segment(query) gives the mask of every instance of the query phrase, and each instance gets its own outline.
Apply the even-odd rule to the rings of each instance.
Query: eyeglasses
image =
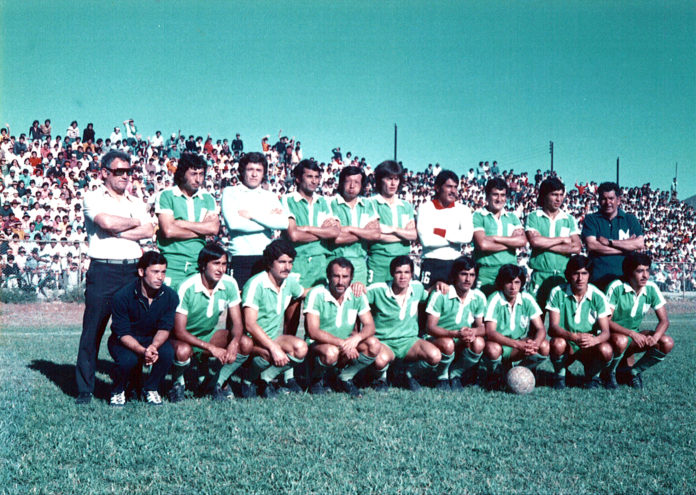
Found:
[[[117,177],[125,175],[132,176],[133,174],[133,170],[129,168],[112,169],[107,167],[105,167],[106,170],[110,172],[115,176]]]

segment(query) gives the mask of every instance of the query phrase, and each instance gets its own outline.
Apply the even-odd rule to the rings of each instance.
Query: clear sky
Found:
[[[113,126],[132,117],[143,136],[158,130],[231,139],[240,131],[247,150],[259,149],[261,136],[279,132],[301,139],[305,155],[328,161],[333,146],[366,157],[373,165],[393,156],[394,123],[399,126],[398,159],[417,171],[434,162],[462,173],[482,160],[498,160],[502,168],[530,172],[550,166],[549,141],[555,142],[554,166],[566,182],[616,179],[616,158],[621,157],[621,185],[651,184],[668,189],[678,162],[680,199],[696,194],[696,1],[527,1],[523,2],[341,1],[334,2],[206,1],[0,1],[0,123],[10,122],[13,133],[26,132],[34,119],[52,118],[55,130],[63,134],[70,121],[93,122],[98,136],[107,137]]]

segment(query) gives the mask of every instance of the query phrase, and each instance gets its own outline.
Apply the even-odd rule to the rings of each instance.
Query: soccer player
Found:
[[[589,282],[592,270],[592,261],[584,255],[573,255],[569,260],[565,269],[566,283],[559,285],[552,289],[546,307],[549,316],[550,356],[555,372],[553,386],[557,389],[565,388],[566,369],[576,359],[584,365],[587,388],[597,388],[601,384],[600,373],[614,355],[609,341],[609,320],[610,310],[603,293]],[[607,388],[615,388],[611,383],[607,383]]]
[[[622,264],[625,256],[630,252],[644,249],[644,240],[642,227],[635,216],[624,212],[620,207],[622,195],[621,189],[616,183],[604,182],[597,189],[599,211],[585,216],[581,235],[585,242],[590,258],[593,262],[594,266],[591,282],[604,291],[612,281],[618,279],[622,274]]]
[[[178,301],[177,294],[170,288],[163,284],[166,270],[166,260],[162,254],[154,251],[148,251],[140,259],[137,266],[139,278],[116,292],[112,299],[112,333],[108,341],[109,351],[115,362],[114,379],[110,402],[111,406],[123,406],[126,400],[125,387],[129,376],[139,363],[152,367],[143,385],[143,395],[147,403],[154,405],[163,404],[158,390],[164,377],[169,370],[174,359],[174,353],[169,337],[174,325],[174,316]]]
[[[614,351],[614,357],[607,372],[611,375],[615,375],[616,369],[623,356],[628,366],[635,353],[644,352],[643,356],[628,369],[630,376],[630,385],[634,388],[643,388],[642,373],[649,368],[661,362],[672,349],[674,345],[673,339],[665,333],[670,325],[665,306],[665,300],[657,285],[649,280],[651,259],[647,254],[632,253],[626,256],[622,264],[623,278],[611,283],[607,290],[607,298],[613,311],[610,323],[611,341]],[[654,330],[639,331],[644,316],[652,307],[659,321]]]
[[[243,307],[244,323],[246,330],[253,340],[253,357],[250,367],[249,374],[243,382],[243,396],[248,397],[255,397],[260,385],[262,397],[269,398],[275,397],[277,393],[271,382],[279,375],[303,362],[308,350],[307,344],[295,336],[282,333],[285,312],[291,300],[301,298],[307,293],[296,277],[290,276],[296,252],[290,243],[284,240],[275,240],[268,245],[263,253],[264,271],[254,276],[248,281],[243,290]],[[289,392],[300,392],[301,389],[293,377],[284,375],[285,387]]]
[[[445,281],[449,278],[452,261],[461,256],[462,245],[468,243],[472,240],[473,232],[472,213],[468,207],[457,201],[459,180],[458,176],[450,170],[443,170],[437,176],[434,183],[435,191],[435,198],[419,207],[417,219],[417,229],[419,238],[423,248],[421,271],[421,280],[426,288],[430,288],[436,281]]]
[[[205,242],[206,235],[217,235],[220,227],[219,217],[215,200],[211,194],[200,189],[205,179],[208,163],[200,156],[193,153],[182,153],[173,179],[175,185],[161,192],[157,197],[155,205],[155,212],[158,218],[159,228],[157,235],[158,247],[168,261],[166,283],[176,290],[184,280],[196,273],[198,255]]]
[[[565,282],[564,273],[570,255],[580,253],[582,246],[576,219],[562,209],[565,196],[565,186],[558,178],[552,177],[544,180],[539,187],[539,193],[537,201],[539,208],[528,215],[525,227],[526,235],[532,250],[528,266],[533,270],[530,282],[530,293],[535,296],[540,308],[545,308],[548,297],[552,288]]]
[[[328,286],[315,286],[310,290],[305,301],[304,312],[310,354],[314,356],[310,391],[315,394],[320,394],[326,391],[324,377],[330,369],[339,369],[337,388],[355,397],[362,396],[353,379],[358,373],[374,363],[381,350],[380,342],[374,337],[375,327],[367,298],[364,294],[358,297],[352,292],[351,285],[354,267],[347,258],[337,258],[329,262],[327,269]],[[388,363],[380,362],[375,365],[380,369],[384,368]]]
[[[397,195],[403,183],[404,169],[397,162],[388,160],[381,163],[377,166],[374,172],[377,194],[372,199],[380,224],[380,239],[370,244],[367,267],[369,284],[388,281],[390,277],[390,262],[396,257],[410,254],[410,243],[417,240],[417,234],[414,211],[411,204],[398,198]]]
[[[173,344],[175,355],[172,377],[173,384],[169,396],[171,402],[183,401],[185,389],[184,373],[190,364],[193,356],[202,366],[203,371],[207,371],[201,391],[210,392],[215,400],[224,401],[231,399],[233,395],[224,384],[247,359],[252,347],[251,339],[244,335],[240,305],[241,301],[238,286],[233,277],[226,275],[227,255],[221,245],[209,241],[198,254],[197,264],[199,272],[181,283],[178,294],[180,301],[176,311],[174,326]],[[215,330],[222,312],[226,312],[226,323],[225,328]]]
[[[412,279],[414,265],[409,256],[403,255],[394,258],[390,264],[390,272],[393,280],[389,282],[380,282],[369,285],[367,292],[376,328],[375,335],[381,344],[381,351],[376,359],[381,363],[390,363],[395,359],[414,363],[419,371],[434,372],[443,357],[440,351],[433,343],[419,338],[419,325],[418,321],[419,305],[427,300],[428,294],[421,282]],[[419,390],[420,386],[412,371],[413,366],[406,366],[402,377],[407,388],[413,391]],[[386,389],[386,366],[382,368],[377,366],[380,376],[378,380],[378,389]]]
[[[522,290],[526,281],[526,273],[524,268],[511,264],[501,266],[495,281],[496,291],[489,298],[484,321],[487,339],[482,360],[483,373],[487,378],[489,388],[495,388],[500,379],[499,373],[502,363],[509,367],[514,362],[521,361],[521,365],[533,370],[547,358],[549,353],[549,342],[545,339],[546,333],[541,317],[542,313],[534,298]]]
[[[366,262],[368,242],[379,240],[380,234],[379,219],[375,211],[373,203],[362,196],[367,180],[365,173],[357,166],[347,166],[342,169],[339,175],[338,194],[331,202],[331,211],[340,223],[340,234],[335,240],[334,248],[331,254],[332,259],[343,257],[349,259],[355,270],[353,280],[367,284],[367,267]]]
[[[503,179],[497,177],[489,180],[485,185],[486,206],[476,211],[473,216],[473,223],[474,259],[479,268],[478,275],[478,285],[482,292],[488,296],[496,290],[495,281],[501,267],[507,264],[517,264],[516,249],[525,246],[527,241],[521,224],[517,216],[510,212],[505,211],[508,187]]]
[[[460,389],[474,381],[476,368],[481,358],[485,343],[485,328],[483,322],[486,306],[486,299],[483,293],[475,288],[476,278],[476,267],[471,257],[463,256],[452,262],[448,279],[450,285],[447,294],[443,294],[439,291],[433,291],[430,295],[426,309],[427,317],[426,329],[431,338],[431,342],[436,345],[443,355],[439,367],[437,387],[441,389]],[[437,176],[443,175],[444,171]]]
[[[304,289],[308,289],[318,284],[324,284],[329,242],[334,241],[340,234],[340,225],[337,219],[333,217],[329,203],[324,197],[315,193],[320,181],[321,170],[316,163],[310,160],[302,160],[293,170],[296,192],[283,196],[282,203],[289,217],[287,236],[292,243],[296,256],[291,266],[293,275]],[[290,305],[285,332],[291,335],[295,335],[299,324],[301,301],[297,300]]]
[[[228,230],[230,241],[229,247],[231,273],[242,288],[254,272],[254,266],[260,262],[263,250],[271,241],[275,230],[286,230],[288,226],[288,217],[281,204],[277,195],[261,186],[267,178],[268,163],[263,153],[251,152],[242,156],[239,162],[239,173],[241,184],[224,188],[222,194],[221,205],[222,215]]]

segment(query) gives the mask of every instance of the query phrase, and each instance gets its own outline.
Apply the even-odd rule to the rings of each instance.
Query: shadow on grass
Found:
[[[75,364],[63,364],[41,359],[37,360],[33,360],[27,367],[39,372],[60,388],[63,393],[73,397],[77,396],[77,390],[75,380]],[[110,396],[111,383],[97,378],[95,381],[95,390],[94,397],[107,400]],[[112,362],[100,359],[97,363],[97,371],[110,374],[113,366]]]

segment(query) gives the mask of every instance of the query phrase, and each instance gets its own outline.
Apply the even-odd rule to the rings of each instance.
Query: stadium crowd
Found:
[[[182,152],[190,151],[201,154],[209,165],[204,187],[219,203],[223,188],[239,184],[237,167],[240,157],[246,152],[261,149],[269,161],[268,189],[280,196],[293,190],[291,170],[304,157],[300,141],[279,132],[274,145],[269,135],[263,137],[259,146],[245,144],[238,133],[232,140],[172,133],[166,139],[160,131],[150,137],[141,136],[132,118],[114,127],[108,137],[98,137],[91,122],[81,131],[78,122],[72,121],[63,134],[54,130],[50,118],[41,123],[36,119],[27,132],[13,133],[8,124],[0,130],[0,224],[0,257],[3,287],[32,289],[46,295],[46,289],[69,289],[78,287],[89,264],[84,245],[86,238],[82,200],[86,192],[97,188],[100,183],[99,160],[110,150],[123,150],[131,155],[136,171],[128,192],[147,204],[154,223],[155,197],[162,190],[173,185],[173,175]],[[638,217],[645,230],[645,248],[655,261],[654,279],[663,290],[696,290],[696,266],[694,259],[696,220],[694,209],[679,201],[670,192],[652,188],[649,183],[639,187],[624,188],[623,208]],[[490,177],[501,176],[510,187],[508,208],[518,216],[523,224],[535,207],[539,183],[554,172],[537,170],[532,178],[527,173],[501,169],[497,162],[482,161],[461,176],[459,191],[462,202],[474,210],[485,205],[484,185]],[[365,170],[369,180],[365,194],[369,196],[375,191],[372,167],[367,158],[337,148],[332,149],[328,160],[320,161],[321,183],[317,191],[326,196],[335,194],[340,170],[349,164]],[[430,164],[422,171],[408,170],[400,196],[417,208],[432,198],[433,182],[442,167]],[[582,224],[585,215],[594,211],[597,182],[569,185],[564,207]],[[519,250],[519,262],[524,265],[530,254],[527,248]],[[417,261],[422,247],[414,241],[411,251]],[[218,238],[224,245],[229,241],[224,224]],[[145,249],[155,249],[154,239],[143,242]]]

